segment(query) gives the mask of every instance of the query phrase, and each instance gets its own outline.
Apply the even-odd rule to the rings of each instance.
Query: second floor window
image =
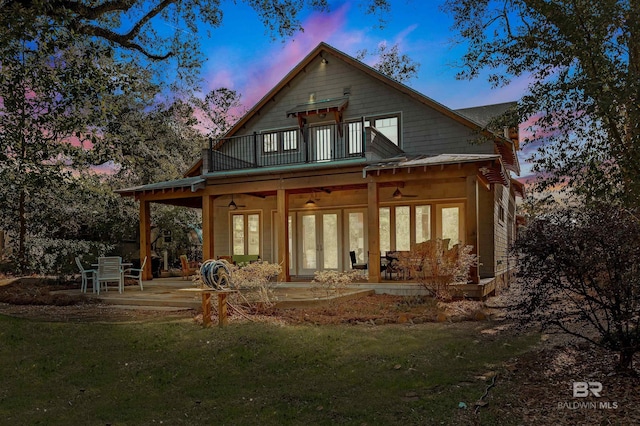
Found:
[[[381,133],[393,143],[399,146],[400,137],[400,133],[399,116],[394,115],[384,117],[372,118],[365,121],[365,126],[368,127],[370,126],[373,127]]]
[[[268,153],[273,153],[283,151],[290,151],[298,149],[298,130],[290,129],[292,130],[285,130],[262,133],[263,143],[263,152]]]

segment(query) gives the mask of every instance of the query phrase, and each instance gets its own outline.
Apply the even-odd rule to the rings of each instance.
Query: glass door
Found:
[[[356,263],[363,264],[368,263],[368,247],[367,232],[366,209],[358,209],[356,210],[345,210],[346,240],[349,246],[349,252],[355,252],[356,258]],[[350,270],[351,260],[349,254],[347,252],[345,260],[347,263],[345,269]]]
[[[299,245],[298,258],[298,275],[313,275],[315,271],[322,270],[340,270],[342,261],[340,255],[341,251],[340,234],[341,224],[339,212],[335,211],[325,211],[321,212],[298,212]]]
[[[333,157],[333,126],[329,125],[325,125],[321,126],[315,126],[311,128],[312,145],[311,145],[314,150],[312,157],[313,161],[330,161]]]

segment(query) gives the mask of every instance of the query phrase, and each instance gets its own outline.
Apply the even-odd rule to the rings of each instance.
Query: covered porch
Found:
[[[499,155],[474,155],[402,156],[374,163],[361,158],[304,165],[218,172],[172,181],[120,190],[121,195],[135,197],[140,203],[140,256],[150,255],[150,207],[152,203],[164,203],[202,209],[203,259],[256,254],[260,259],[282,265],[281,282],[308,281],[317,270],[348,270],[352,267],[351,252],[355,252],[357,264],[367,264],[369,283],[401,284],[395,280],[388,280],[381,266],[387,250],[410,250],[413,244],[433,238],[448,237],[475,247],[475,252],[480,256],[478,238],[481,197],[495,184],[508,184]],[[481,271],[475,270],[470,274],[474,284],[481,285]],[[144,279],[151,279],[151,270],[147,267],[144,273]]]

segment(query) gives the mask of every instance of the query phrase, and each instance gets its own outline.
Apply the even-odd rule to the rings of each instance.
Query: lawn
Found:
[[[3,375],[0,391],[0,417],[8,424],[111,424],[115,425],[162,424],[227,424],[231,425],[336,424],[372,425],[391,424],[456,424],[460,417],[459,401],[471,406],[484,392],[489,382],[477,377],[492,371],[500,371],[503,362],[525,352],[538,340],[538,336],[504,334],[484,335],[479,330],[492,326],[490,322],[436,323],[415,325],[357,326],[335,325],[311,326],[276,325],[271,323],[237,323],[224,328],[201,329],[191,321],[128,323],[54,323],[0,316],[0,369]],[[484,416],[483,423],[502,423],[499,419]]]

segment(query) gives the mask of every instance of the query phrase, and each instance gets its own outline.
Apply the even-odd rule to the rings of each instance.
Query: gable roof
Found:
[[[234,125],[222,138],[229,138],[236,133],[256,114],[283,89],[315,59],[325,53],[332,55],[338,59],[366,73],[383,84],[387,85],[475,131],[481,132],[485,135],[499,142],[497,147],[500,153],[511,151],[505,159],[506,167],[519,174],[520,169],[514,144],[502,135],[489,131],[480,123],[460,112],[455,111],[403,84],[392,79],[364,63],[325,43],[321,42],[275,86],[242,117]],[[184,176],[195,176],[202,165],[202,160],[198,160],[187,172]]]

